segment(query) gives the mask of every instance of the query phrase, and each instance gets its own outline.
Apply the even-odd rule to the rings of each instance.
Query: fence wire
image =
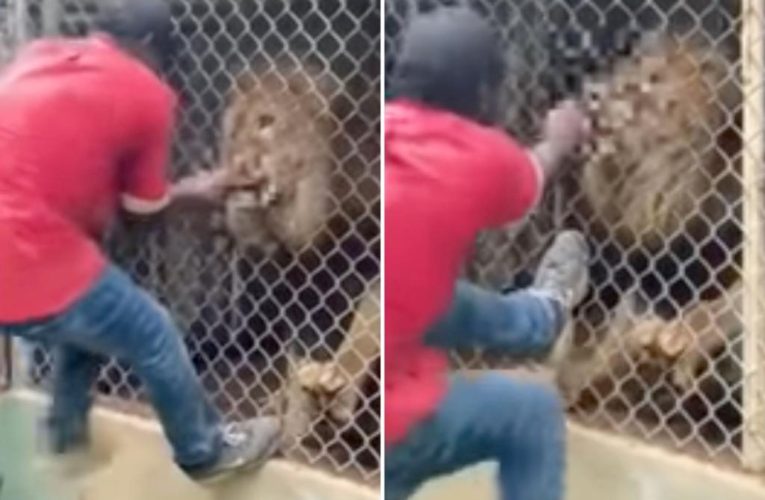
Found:
[[[386,5],[386,71],[393,69],[401,31],[412,14],[439,5],[470,4],[494,21],[507,44],[506,129],[526,144],[538,137],[545,110],[564,97],[575,96],[585,104],[593,120],[594,138],[566,175],[549,185],[540,207],[519,225],[481,235],[465,277],[494,289],[512,289],[528,285],[542,252],[561,228],[577,228],[587,233],[592,249],[590,295],[575,313],[574,350],[557,369],[558,380],[573,417],[597,428],[635,436],[708,459],[731,460],[761,469],[743,455],[762,452],[763,355],[762,332],[755,328],[763,305],[762,285],[758,278],[741,278],[756,270],[762,252],[758,245],[762,208],[753,193],[761,187],[763,101],[757,97],[765,72],[747,48],[762,47],[762,12],[743,11],[738,1],[610,0],[481,0],[449,1],[387,0]],[[476,352],[455,354],[455,366],[474,368],[515,366],[516,362],[498,353]],[[750,39],[742,44],[742,22],[748,21]],[[748,64],[749,87],[743,88],[743,64]],[[747,156],[759,166],[741,169]]]
[[[0,3],[0,25],[0,64],[5,63],[12,55],[15,42],[15,35],[12,19],[13,21],[13,4],[6,0],[1,2]]]
[[[228,418],[239,419],[272,412],[282,416],[288,428],[287,456],[363,480],[378,481],[380,453],[379,368],[380,122],[380,9],[379,2],[234,0],[210,1],[170,0],[182,51],[169,79],[181,89],[182,106],[173,167],[177,176],[227,161],[223,122],[242,73],[259,81],[275,77],[290,86],[297,77],[309,78],[322,88],[320,114],[333,125],[326,146],[331,155],[328,183],[317,182],[330,198],[329,211],[308,243],[293,248],[278,244],[267,254],[263,248],[237,245],[228,237],[199,231],[199,221],[188,218],[169,221],[160,231],[137,235],[118,228],[108,242],[116,262],[128,269],[136,280],[168,306],[186,333],[187,344],[204,385]],[[29,36],[57,33],[71,36],[85,33],[103,2],[41,0],[25,2]],[[133,372],[114,360],[105,367],[97,387],[104,399],[126,411],[145,411],[145,394]],[[37,348],[31,368],[34,383],[46,384],[51,362],[44,348]],[[276,118],[289,115],[294,109],[275,109]],[[203,225],[221,225],[220,213]]]

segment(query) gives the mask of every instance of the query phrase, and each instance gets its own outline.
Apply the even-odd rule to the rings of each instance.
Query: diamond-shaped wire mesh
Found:
[[[229,238],[198,233],[191,219],[174,220],[153,233],[142,235],[116,230],[108,242],[115,260],[129,270],[134,278],[168,306],[184,331],[195,365],[209,393],[228,418],[240,419],[271,411],[281,415],[288,424],[290,443],[284,451],[290,457],[364,480],[375,481],[379,478],[380,390],[379,376],[380,116],[380,2],[241,0],[170,0],[182,51],[170,78],[181,89],[182,105],[173,169],[175,175],[187,174],[205,165],[221,161],[222,122],[237,76],[247,71],[258,79],[262,70],[281,75],[283,61],[288,60],[290,71],[310,64],[320,80],[329,82],[322,112],[335,123],[330,148],[333,155],[329,189],[331,212],[311,243],[290,251],[282,249],[268,256],[257,249],[238,247]],[[102,3],[85,0],[38,0],[25,3],[30,36],[56,31],[67,36],[85,33]],[[125,411],[146,411],[145,396],[134,373],[114,360],[103,371],[97,388],[106,401]],[[38,347],[32,367],[34,381],[44,384],[51,369],[47,352]]]
[[[595,427],[636,436],[705,458],[741,460],[744,432],[762,445],[760,423],[750,432],[750,422],[762,421],[762,334],[756,329],[758,305],[762,309],[762,283],[754,279],[742,286],[744,249],[756,266],[762,249],[746,243],[759,228],[752,222],[763,213],[757,199],[744,204],[745,192],[762,186],[758,169],[743,183],[742,159],[749,145],[754,159],[762,152],[743,140],[744,103],[753,99],[742,90],[742,3],[736,1],[612,0],[387,0],[386,5],[386,71],[391,74],[401,31],[411,14],[441,5],[470,4],[493,20],[507,44],[506,129],[526,144],[538,137],[545,111],[562,97],[577,96],[587,105],[594,125],[593,141],[567,174],[550,185],[539,208],[520,224],[480,235],[465,277],[494,289],[509,289],[529,285],[535,266],[556,231],[566,227],[584,230],[592,244],[591,294],[575,313],[575,351],[558,369],[559,385],[568,399],[572,417]],[[514,366],[517,362],[498,353],[476,352],[455,354],[455,366],[477,368]],[[761,100],[750,104],[747,139],[763,137]],[[750,89],[761,88],[765,74],[760,66],[759,77],[755,76]],[[753,381],[746,402],[743,372]],[[750,20],[762,37],[763,19]],[[744,352],[751,352],[745,369]]]

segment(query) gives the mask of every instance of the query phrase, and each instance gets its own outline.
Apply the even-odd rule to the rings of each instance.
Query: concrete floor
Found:
[[[63,500],[74,500],[76,496],[66,492],[48,476],[39,477],[30,465],[34,460],[35,440],[32,426],[30,422],[30,412],[21,405],[13,403],[6,399],[0,399],[0,500],[51,500],[55,498]]]
[[[765,500],[765,480],[733,472],[724,471],[717,467],[651,447],[637,441],[611,436],[570,424],[567,483],[567,500]],[[484,463],[460,474],[427,484],[413,500],[492,500],[498,498],[494,481],[496,466]]]
[[[0,500],[288,500],[371,500],[379,497],[377,492],[313,470],[307,467],[279,460],[272,461],[258,472],[239,476],[209,487],[203,487],[187,479],[171,462],[167,445],[154,424],[141,420],[98,411],[94,420],[94,444],[89,455],[62,462],[36,453],[34,425],[41,412],[41,405],[11,397],[0,398],[0,472],[5,478]]]
[[[260,472],[229,480],[213,488],[204,488],[188,480],[172,465],[166,444],[154,425],[146,421],[101,411],[94,420],[95,443],[92,451],[81,463],[53,461],[35,453],[35,423],[42,406],[14,398],[1,398],[0,403],[0,475],[4,477],[0,500],[347,500],[371,500],[379,497],[377,493],[350,482],[334,478],[302,466],[280,461],[272,461]],[[765,500],[765,481],[647,446],[640,442],[597,432],[572,424],[569,429],[567,500]],[[495,466],[484,464],[456,475],[428,483],[414,500],[492,500],[498,498],[494,483]]]

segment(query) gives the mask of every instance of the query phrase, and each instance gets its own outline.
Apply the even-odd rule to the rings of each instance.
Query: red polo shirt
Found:
[[[462,266],[479,231],[521,218],[536,202],[542,187],[541,172],[526,151],[500,130],[485,127],[455,115],[406,102],[395,101],[386,104],[385,121],[385,434],[387,446],[402,440],[412,425],[432,413],[446,391],[448,364],[445,352],[425,347],[422,340],[427,329],[448,307]]]
[[[165,169],[172,135],[175,96],[146,66],[119,50],[106,36],[72,40],[54,39],[36,41],[21,50],[16,59],[0,73],[0,323],[21,322],[58,313],[83,295],[104,269],[106,260],[99,247],[99,240],[118,210],[121,198],[134,208],[155,204],[166,198]]]

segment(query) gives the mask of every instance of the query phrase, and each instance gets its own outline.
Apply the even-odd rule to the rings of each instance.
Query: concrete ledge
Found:
[[[213,488],[203,488],[185,478],[171,463],[167,446],[155,421],[98,408],[94,412],[95,441],[91,465],[82,472],[72,473],[43,462],[33,464],[35,469],[42,468],[67,484],[62,491],[75,490],[79,500],[242,500],[256,498],[268,500],[328,500],[332,499],[369,500],[380,497],[377,492],[341,478],[333,477],[305,466],[282,460],[274,460],[258,473],[233,479]],[[567,500],[590,500],[604,498],[611,500],[765,500],[765,478],[727,469],[660,448],[649,446],[639,440],[601,432],[570,423],[568,437]],[[492,464],[482,464],[458,474],[431,482],[416,496],[416,500],[488,500],[498,498],[494,481],[496,467]],[[0,401],[17,402],[38,414],[47,398],[35,392],[17,391],[3,396]],[[62,494],[56,500],[69,498]]]
[[[75,491],[79,500],[239,500],[256,498],[266,500],[369,500],[379,498],[379,492],[344,479],[331,476],[306,466],[279,459],[273,460],[256,473],[237,476],[213,486],[203,487],[187,479],[172,463],[169,450],[159,426],[155,421],[96,407],[93,414],[94,444],[87,460],[81,460],[76,464],[55,462],[42,457],[36,458],[33,467],[41,469],[65,490]],[[0,400],[28,407],[30,413],[39,414],[48,398],[38,393],[27,391],[13,391],[2,396]],[[34,428],[30,425],[28,431],[34,433]]]

